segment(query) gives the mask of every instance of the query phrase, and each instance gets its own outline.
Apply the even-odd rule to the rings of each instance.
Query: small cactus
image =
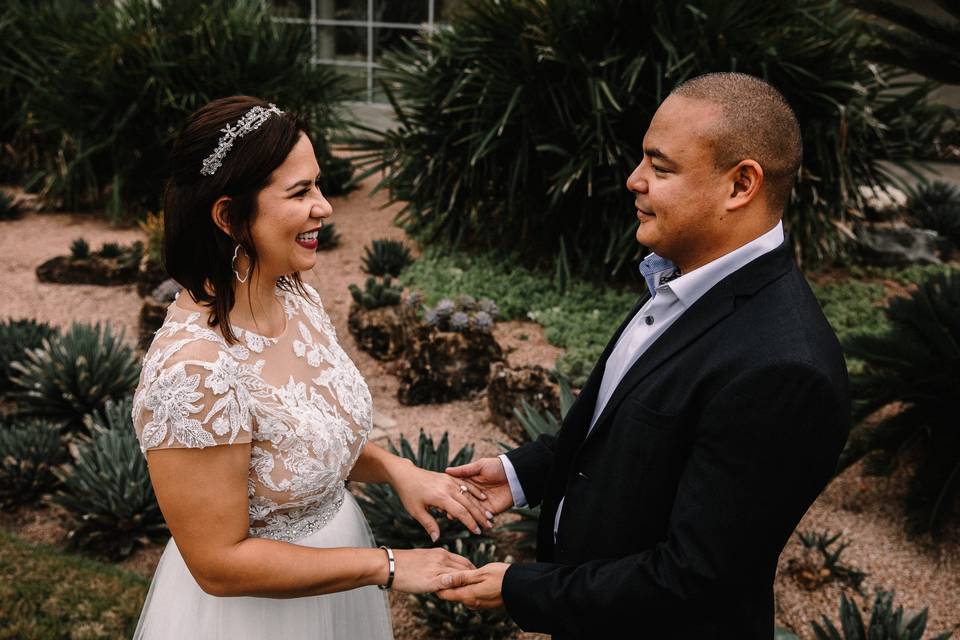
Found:
[[[85,259],[90,257],[90,247],[88,242],[84,238],[80,237],[75,239],[70,245],[71,257],[74,259]]]
[[[389,239],[373,240],[371,247],[367,247],[363,259],[363,270],[369,274],[377,276],[399,276],[402,270],[412,263],[413,259],[409,249],[403,242]]]
[[[369,310],[401,304],[402,288],[393,286],[390,276],[384,277],[382,282],[378,282],[376,277],[371,276],[366,280],[364,292],[354,284],[349,285],[349,289],[354,300],[357,304]]]
[[[433,326],[439,326],[439,317],[436,310],[427,308],[424,314],[424,320],[428,325]]]
[[[457,306],[463,311],[473,311],[477,309],[477,302],[475,298],[469,295],[465,294],[461,294],[457,299]]]
[[[440,300],[435,308],[436,315],[442,320],[448,320],[456,310],[456,306],[452,300],[446,299]]]
[[[496,304],[492,299],[486,298],[482,298],[478,303],[478,309],[482,312],[487,313],[493,320],[499,316],[499,310]]]
[[[488,312],[482,311],[478,311],[472,318],[474,328],[479,331],[486,332],[491,332],[494,324],[493,317]]]
[[[409,294],[406,300],[406,304],[409,308],[416,309],[423,305],[425,297],[422,293],[418,291],[414,291]]]
[[[452,330],[457,331],[462,331],[470,327],[470,318],[465,312],[457,311],[451,315],[449,323]]]
[[[102,258],[112,258],[119,257],[123,252],[122,247],[118,243],[112,242],[104,243],[98,253]]]

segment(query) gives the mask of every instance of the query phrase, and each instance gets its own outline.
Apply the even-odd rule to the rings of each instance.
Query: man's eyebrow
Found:
[[[311,185],[314,181],[319,180],[320,174],[318,173],[316,178],[312,181],[308,179],[304,179],[297,182],[287,187],[285,191],[290,191],[296,188]]]
[[[653,159],[657,159],[671,164],[677,164],[661,150],[655,147],[644,148],[644,154],[649,157]]]

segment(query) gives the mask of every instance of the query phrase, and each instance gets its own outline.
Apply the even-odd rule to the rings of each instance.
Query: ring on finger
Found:
[[[460,484],[458,488],[458,490],[460,494],[464,494],[468,491],[468,487],[464,484]]]

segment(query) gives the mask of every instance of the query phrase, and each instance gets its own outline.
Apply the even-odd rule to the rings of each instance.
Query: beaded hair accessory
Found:
[[[275,104],[270,103],[268,108],[257,106],[252,107],[233,125],[228,124],[220,131],[224,134],[219,140],[218,145],[214,152],[204,160],[200,173],[204,175],[212,176],[222,165],[223,160],[237,139],[259,128],[264,122],[268,120],[271,114],[283,115],[284,112],[278,109]]]

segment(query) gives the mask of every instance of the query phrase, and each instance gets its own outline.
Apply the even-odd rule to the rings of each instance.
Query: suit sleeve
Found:
[[[710,594],[758,583],[757,571],[774,571],[781,549],[811,503],[830,480],[849,428],[849,406],[844,390],[832,388],[826,376],[805,365],[792,363],[745,373],[732,380],[704,406],[694,427],[692,447],[679,481],[666,539],[652,548],[624,557],[572,565],[545,563],[513,564],[504,575],[503,596],[508,613],[526,631],[590,635],[598,621],[614,625],[710,598]],[[623,508],[631,508],[625,495]]]
[[[505,454],[513,466],[520,484],[527,503],[531,507],[535,507],[542,501],[545,483],[548,472],[553,463],[556,450],[557,438],[543,433],[536,441],[524,445]]]

